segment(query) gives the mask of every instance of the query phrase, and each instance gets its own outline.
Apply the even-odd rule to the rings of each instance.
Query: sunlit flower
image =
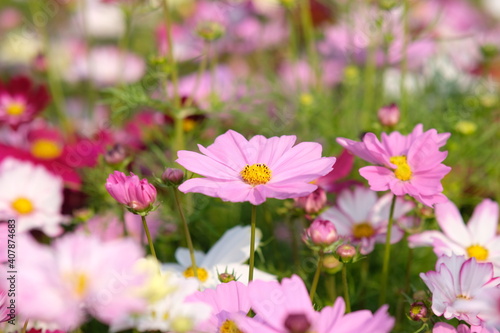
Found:
[[[236,322],[238,329],[243,332],[278,333],[299,332],[335,333],[362,332],[389,333],[394,324],[394,319],[387,314],[387,306],[382,307],[374,314],[365,310],[352,312],[344,315],[345,305],[343,298],[338,297],[333,306],[326,306],[319,312],[315,311],[303,282],[296,274],[290,278],[283,279],[281,283],[274,281],[267,282],[255,280],[249,284],[248,291],[251,307],[256,314],[255,318],[243,316],[238,316]]]
[[[346,189],[340,193],[337,199],[337,205],[326,210],[321,214],[321,218],[331,221],[335,226],[340,237],[346,238],[354,244],[361,245],[360,253],[367,254],[373,251],[375,243],[385,243],[386,239],[387,227],[392,195],[388,194],[378,198],[375,192],[365,187],[357,186],[352,190]],[[393,218],[396,222],[392,227],[391,236],[391,243],[396,243],[403,237],[404,232],[397,226],[397,221],[403,218],[403,216],[414,208],[414,204],[397,197]]]
[[[66,218],[61,214],[61,210],[63,198],[63,186],[61,178],[55,176],[50,173],[42,166],[36,166],[28,162],[23,162],[10,158],[2,160],[0,167],[0,206],[0,220],[15,219],[17,224],[18,232],[25,232],[32,229],[39,229],[50,236],[54,236],[59,235],[62,231],[60,224],[65,222]]]
[[[0,123],[6,123],[16,129],[20,124],[32,121],[35,116],[46,107],[50,99],[47,91],[44,86],[35,86],[29,78],[23,76],[19,76],[11,79],[11,80],[5,83],[0,82]]]
[[[436,271],[430,271],[426,273],[421,273],[420,276],[428,287],[432,293],[432,309],[435,314],[439,316],[443,316],[447,319],[455,318],[463,320],[472,325],[480,325],[482,321],[481,316],[480,308],[471,308],[471,303],[482,293],[495,290],[500,283],[500,277],[494,279],[492,263],[478,263],[475,258],[466,259],[465,256],[460,256],[452,255],[451,257],[445,256],[441,256],[436,263]]]
[[[449,256],[452,254],[459,255],[463,255],[468,258],[473,257],[480,262],[492,262],[495,268],[497,275],[500,271],[500,237],[497,232],[499,213],[499,208],[497,203],[489,199],[485,199],[476,207],[472,216],[466,226],[458,209],[451,201],[436,205],[435,210],[436,219],[442,231],[425,231],[421,233],[410,236],[408,240],[410,247],[427,246],[433,246],[437,256],[445,255]]]
[[[207,254],[195,250],[198,277],[201,288],[212,288],[219,284],[219,274],[227,272],[231,273],[241,282],[246,284],[248,280],[249,265],[241,264],[250,258],[250,227],[235,226],[224,233],[224,234],[212,247]],[[175,255],[178,264],[163,264],[163,270],[168,271],[175,272],[187,278],[194,277],[194,272],[191,266],[191,262],[188,249],[184,248],[177,248]],[[264,280],[276,280],[275,276],[256,269],[254,269],[254,278]],[[257,229],[255,245],[258,247],[261,237],[261,232]]]
[[[441,179],[452,169],[441,163],[447,156],[447,152],[442,152],[438,149],[446,143],[449,133],[440,134],[434,129],[424,132],[421,124],[416,126],[412,133],[405,136],[396,131],[389,134],[383,133],[381,142],[373,133],[367,133],[363,138],[362,143],[343,138],[337,138],[337,142],[352,153],[369,162],[378,165],[364,167],[359,170],[360,174],[368,181],[372,190],[377,191],[389,191],[398,196],[408,194],[428,207],[448,200],[442,193]]]
[[[255,205],[261,204],[268,198],[284,199],[304,196],[314,191],[318,186],[309,183],[330,171],[336,159],[332,157],[321,157],[322,147],[319,143],[305,142],[293,146],[296,140],[296,136],[285,136],[268,138],[258,135],[247,141],[240,133],[230,130],[217,138],[214,143],[206,148],[200,145],[198,147],[203,154],[187,151],[179,151],[177,162],[189,170],[205,177],[189,179],[180,186],[179,190],[183,192],[195,192],[220,198],[225,201],[239,202],[248,201]]]
[[[135,262],[144,255],[139,245],[129,239],[122,239],[103,243],[95,237],[76,233],[65,236],[55,241],[50,247],[36,243],[30,236],[24,236],[19,240],[18,267],[18,286],[17,293],[18,309],[22,318],[56,324],[63,329],[75,329],[85,322],[87,313],[105,323],[109,324],[125,315],[141,310],[145,304],[145,300],[136,295],[136,289],[143,283],[145,276],[135,273],[134,268]]]
[[[121,172],[116,171],[112,174],[110,174],[106,182],[106,189],[113,198],[128,209],[135,214],[146,215],[153,209],[157,194],[156,188],[145,179],[141,179],[132,173],[128,176]]]

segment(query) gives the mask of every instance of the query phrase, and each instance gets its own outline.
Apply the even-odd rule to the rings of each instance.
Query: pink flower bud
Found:
[[[387,126],[391,127],[396,125],[399,122],[400,118],[400,113],[399,109],[396,104],[393,103],[393,104],[380,108],[378,112],[378,117],[379,121],[383,126]]]
[[[120,203],[127,207],[132,213],[140,215],[147,214],[153,209],[153,205],[156,200],[157,193],[156,188],[147,181],[147,179],[141,179],[131,172],[129,177],[122,173],[123,172],[115,171],[114,173],[109,175],[105,185],[107,190],[112,197]]]
[[[321,219],[317,219],[312,222],[309,228],[304,231],[303,240],[307,243],[311,243],[317,246],[328,246],[332,244],[338,240],[338,235],[335,226],[330,221]]]
[[[355,247],[353,245],[347,244],[343,244],[337,248],[336,252],[342,260],[345,264],[346,263],[353,259],[357,252]]]
[[[290,313],[285,320],[284,325],[288,330],[288,332],[297,333],[304,333],[308,332],[308,331],[311,326],[311,324],[309,320],[305,314],[299,313]]]
[[[120,163],[124,161],[127,156],[126,149],[122,146],[124,145],[117,144],[112,147],[112,148],[107,150],[104,155],[104,159],[107,163],[111,165],[115,165]]]
[[[296,206],[303,209],[308,214],[313,214],[317,213],[326,205],[327,199],[326,192],[322,188],[318,187],[316,190],[307,196],[296,198],[295,201]]]
[[[163,181],[169,184],[177,185],[181,184],[184,178],[184,173],[182,170],[174,168],[166,168],[161,177]]]
[[[409,315],[410,318],[415,321],[421,321],[426,319],[428,315],[428,310],[426,305],[422,302],[416,302],[412,304],[411,305]]]

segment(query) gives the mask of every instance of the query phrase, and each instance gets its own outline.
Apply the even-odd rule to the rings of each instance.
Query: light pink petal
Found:
[[[337,204],[341,211],[345,214],[351,218],[354,223],[358,223],[362,222],[367,221],[370,213],[370,211],[377,201],[377,197],[376,193],[369,189],[360,186],[356,186],[353,190],[345,190],[338,196],[337,200]]]
[[[240,180],[236,181],[228,181],[224,182],[220,181],[214,181],[207,178],[194,178],[189,180],[188,180],[179,186],[179,190],[184,193],[201,193],[209,196],[221,198],[224,201],[239,202],[250,201],[254,204],[259,204],[266,200],[261,195],[255,194],[255,188],[245,183]]]
[[[191,262],[189,250],[186,248],[182,248],[180,247],[176,249],[175,255],[176,261],[181,265],[186,268],[191,266],[192,264]],[[195,250],[195,259],[198,266],[202,264],[204,260],[205,256],[205,254],[201,251],[199,251]]]
[[[282,167],[281,170],[272,169],[273,175],[270,183],[280,182],[285,181],[297,181],[310,182],[316,179],[320,176],[331,172],[333,166],[335,162],[335,157],[324,157],[319,159],[304,160],[299,164],[294,163],[290,163]]]
[[[472,216],[469,221],[467,226],[470,232],[472,242],[475,244],[483,244],[487,242],[495,235],[497,231],[499,212],[499,208],[497,203],[489,199],[485,199],[476,207]]]
[[[375,134],[371,133],[364,134],[363,141],[367,149],[370,153],[375,159],[377,164],[381,164],[387,166],[391,165],[389,160],[391,156],[389,152],[385,149],[378,139]]]
[[[475,295],[483,286],[493,278],[493,265],[490,263],[477,263],[476,258],[470,258],[462,265],[459,276],[460,290],[461,294],[466,295],[471,297]]]
[[[342,146],[353,154],[363,159],[364,160],[374,164],[380,163],[379,162],[375,157],[371,155],[371,152],[367,149],[365,144],[362,142],[357,142],[349,139],[343,138],[337,138],[336,141]]]
[[[301,182],[291,182],[285,181],[281,183],[269,183],[265,185],[258,186],[255,188],[261,191],[262,195],[266,197],[270,197],[278,199],[284,199],[300,197],[308,195],[317,189],[317,186],[312,184]]]
[[[269,166],[275,166],[278,160],[288,151],[292,148],[296,140],[296,136],[283,136],[279,137],[272,137],[268,139],[264,139],[259,145],[261,149],[256,159],[256,163],[264,163]],[[252,143],[260,138],[260,136],[255,136],[249,141]]]
[[[238,166],[243,166],[247,164],[253,164],[251,161],[256,158],[257,152],[256,148],[249,144],[249,143],[244,137],[244,136],[237,132],[229,129],[227,132],[217,137],[213,144],[203,149],[203,153],[220,162],[231,167]]]
[[[445,202],[447,203],[436,204],[435,209],[435,213],[437,221],[444,233],[453,241],[463,247],[468,247],[471,243],[471,237],[457,208],[451,201]]]
[[[465,249],[461,246],[448,238],[447,236],[442,233],[438,231],[424,231],[423,233],[411,235],[408,239],[409,245],[411,248],[425,246],[433,246],[435,252],[437,256],[446,255],[450,255],[453,253],[457,255],[465,255]]]
[[[234,318],[239,330],[243,332],[248,332],[271,333],[281,333],[282,330],[271,327],[257,320],[257,318],[252,318],[244,316],[235,316]]]
[[[239,179],[239,173],[226,165],[211,158],[201,154],[195,152],[187,151],[179,151],[178,156],[179,158],[175,161],[190,171],[209,178],[225,180],[234,180]]]
[[[433,328],[433,329],[432,333],[457,333],[457,332],[454,327],[446,323],[440,322],[438,322]]]
[[[333,332],[333,329],[338,321],[342,318],[345,312],[345,303],[342,297],[337,297],[337,298],[333,306],[327,306],[323,308],[317,321],[314,326],[317,331],[321,333]]]
[[[334,224],[337,231],[340,236],[352,236],[352,229],[353,223],[351,219],[338,209],[334,207],[329,208],[321,214],[321,218],[328,220]]]
[[[368,180],[371,189],[375,191],[384,191],[389,190],[389,182],[393,176],[393,172],[385,167],[373,166],[368,166],[360,169],[359,172],[361,176]]]

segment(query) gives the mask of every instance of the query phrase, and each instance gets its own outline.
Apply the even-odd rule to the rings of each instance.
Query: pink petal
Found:
[[[469,229],[471,237],[471,241],[475,244],[483,244],[489,241],[496,234],[499,214],[499,208],[497,203],[489,199],[485,199],[476,207],[472,216],[468,223],[467,228]]]
[[[384,191],[389,190],[389,182],[393,176],[393,172],[385,167],[373,166],[368,166],[360,169],[359,172],[364,178],[368,180],[371,189],[375,191]]]
[[[462,218],[456,206],[450,201],[446,202],[447,203],[436,204],[435,209],[435,213],[437,221],[444,233],[452,240],[458,244],[465,248],[471,244],[471,238],[469,233],[465,226]]]
[[[177,162],[188,170],[203,176],[215,179],[232,180],[239,179],[239,171],[229,167],[214,159],[198,153],[189,151],[178,151],[178,157]]]

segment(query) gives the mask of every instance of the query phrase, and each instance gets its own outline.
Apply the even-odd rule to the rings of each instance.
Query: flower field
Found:
[[[0,285],[0,332],[34,333],[139,332],[216,333],[500,333],[500,237],[499,214],[500,186],[500,2],[494,0],[8,0],[0,2]]]

